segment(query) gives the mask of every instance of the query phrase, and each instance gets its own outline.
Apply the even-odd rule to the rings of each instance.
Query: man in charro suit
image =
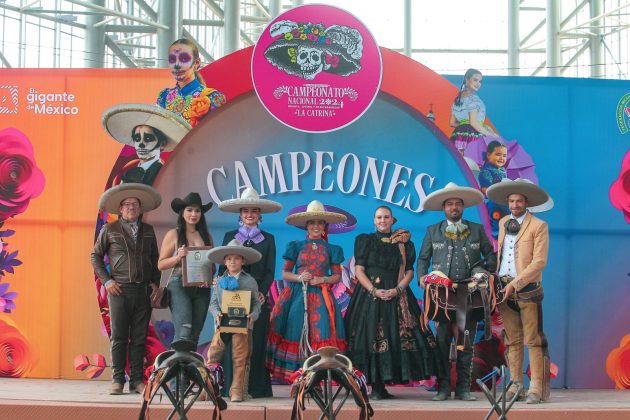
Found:
[[[482,225],[462,219],[464,208],[474,206],[483,202],[483,194],[475,188],[461,187],[451,182],[441,189],[433,192],[427,196],[422,205],[425,210],[444,211],[446,219],[427,228],[417,263],[418,280],[421,287],[425,288],[425,281],[431,265],[433,271],[442,272],[452,281],[466,287],[470,278],[478,273],[487,275],[496,269],[496,255],[492,245]],[[436,322],[436,337],[439,352],[438,371],[438,391],[433,401],[443,401],[449,399],[451,394],[451,373],[450,349],[453,338],[457,336],[457,380],[454,398],[467,401],[476,400],[470,393],[472,370],[472,349],[477,323],[469,317],[465,317],[465,325],[458,325],[456,318],[449,322]]]
[[[486,192],[489,199],[499,204],[508,205],[511,214],[502,218],[499,223],[498,254],[500,279],[504,285],[505,299],[499,306],[505,329],[505,342],[507,349],[507,357],[511,378],[521,384],[523,379],[524,351],[524,340],[528,348],[531,373],[530,386],[525,400],[530,405],[549,399],[550,363],[547,340],[543,332],[542,304],[543,290],[541,283],[543,270],[547,263],[548,245],[549,241],[547,224],[530,213],[526,208],[545,204],[549,199],[548,194],[540,187],[525,179],[503,179],[502,182],[492,185]],[[511,401],[516,391],[516,386],[507,392],[507,399]],[[523,399],[522,393],[518,398]]]

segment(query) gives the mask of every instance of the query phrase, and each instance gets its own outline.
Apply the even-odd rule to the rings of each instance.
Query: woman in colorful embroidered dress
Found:
[[[376,209],[374,217],[375,233],[359,235],[355,241],[354,253],[356,277],[359,283],[354,291],[345,319],[345,323],[348,340],[348,354],[354,366],[366,375],[368,383],[372,385],[371,399],[386,399],[394,397],[385,389],[385,384],[406,384],[411,381],[426,379],[435,373],[435,357],[436,342],[430,330],[423,322],[422,312],[412,291],[408,287],[413,275],[413,265],[415,261],[415,248],[408,231],[401,229],[391,232],[395,220],[389,207],[381,206]]]
[[[315,200],[308,205],[306,211],[288,216],[285,222],[295,226],[306,227],[308,234],[306,239],[289,242],[283,257],[285,261],[282,276],[287,283],[273,309],[267,348],[267,366],[274,380],[283,383],[291,383],[291,375],[301,367],[308,356],[312,355],[318,349],[325,346],[334,346],[344,351],[346,347],[344,327],[341,311],[331,291],[331,286],[341,280],[341,264],[344,259],[342,248],[328,243],[324,238],[328,224],[346,221],[346,215],[326,211],[322,203]],[[304,293],[306,293],[306,316]]]
[[[453,103],[451,109],[450,125],[456,128],[451,136],[451,140],[455,143],[455,147],[463,154],[468,144],[478,139],[482,136],[498,136],[489,126],[484,125],[486,117],[486,109],[484,104],[477,94],[481,86],[482,76],[481,71],[470,68],[465,74],[460,90]]]
[[[159,94],[156,102],[159,106],[182,116],[194,127],[209,112],[225,104],[227,100],[224,94],[213,88],[207,87],[202,77],[198,72],[199,67],[201,63],[197,46],[191,41],[185,38],[177,39],[169,48],[168,57],[169,68],[176,81],[175,87],[162,90]]]
[[[270,375],[266,367],[266,343],[271,310],[266,297],[274,278],[276,262],[276,250],[275,239],[273,235],[259,228],[263,213],[273,213],[281,210],[281,204],[271,200],[260,198],[258,192],[252,188],[246,188],[242,193],[240,198],[227,200],[219,203],[219,210],[239,213],[239,229],[226,232],[223,242],[224,247],[234,239],[244,246],[255,249],[262,254],[262,259],[254,264],[245,265],[242,270],[251,275],[257,282],[259,291],[258,298],[261,304],[260,314],[254,325],[252,336],[253,351],[250,359],[249,380],[249,393],[252,398],[269,398],[273,396]],[[226,350],[222,362],[224,370],[224,381],[223,392],[228,393],[232,380],[232,368],[231,343]],[[225,267],[220,267],[220,273]]]

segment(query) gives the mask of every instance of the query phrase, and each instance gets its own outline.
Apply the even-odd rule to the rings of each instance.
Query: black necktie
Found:
[[[521,226],[517,219],[510,219],[505,223],[505,227],[507,234],[516,235],[519,231]]]

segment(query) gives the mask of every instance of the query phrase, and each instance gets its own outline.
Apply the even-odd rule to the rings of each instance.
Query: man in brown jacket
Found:
[[[161,202],[160,194],[150,186],[138,183],[124,183],[111,188],[103,193],[99,202],[99,208],[111,214],[119,214],[118,220],[104,225],[95,243],[91,258],[94,271],[107,291],[110,317],[111,335],[112,385],[109,394],[116,395],[122,394],[125,381],[125,368],[128,359],[130,367],[129,388],[130,392],[142,393],[144,389],[143,376],[143,360],[151,309],[149,300],[150,292],[158,286],[160,281],[160,272],[157,267],[158,249],[155,234],[152,226],[141,221],[141,214],[158,207]],[[104,256],[108,256],[109,270],[104,261]]]
[[[507,357],[511,378],[518,383],[523,384],[524,342],[528,345],[531,376],[526,402],[532,404],[547,400],[550,393],[550,363],[547,340],[543,332],[542,304],[543,290],[541,283],[543,270],[547,263],[548,247],[548,228],[545,222],[533,216],[527,209],[548,202],[549,196],[544,190],[526,179],[509,180],[504,178],[502,182],[492,185],[486,192],[489,199],[499,204],[508,205],[511,214],[502,218],[499,223],[498,256],[499,276],[504,286],[505,298],[499,306],[505,329],[505,344],[507,348]],[[507,397],[509,401],[513,398],[516,391],[515,387],[508,390]]]

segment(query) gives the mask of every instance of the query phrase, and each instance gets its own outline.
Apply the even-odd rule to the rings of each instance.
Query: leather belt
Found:
[[[537,282],[533,283],[529,283],[519,291],[516,293],[522,293],[531,291],[536,289],[541,286],[541,282]],[[502,283],[506,284],[511,282],[514,278],[515,277],[509,276],[500,276],[499,279],[500,279]]]

